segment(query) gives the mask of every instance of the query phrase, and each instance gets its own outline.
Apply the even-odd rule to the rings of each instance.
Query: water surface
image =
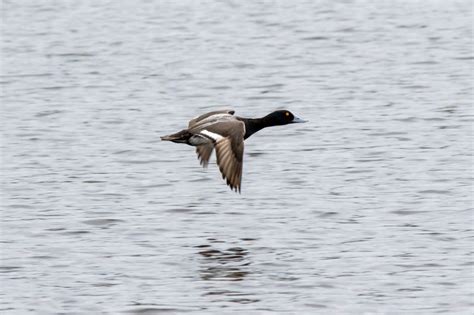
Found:
[[[255,1],[245,4],[233,1],[128,2],[62,1],[54,2],[4,1],[2,23],[1,129],[2,135],[1,309],[3,314],[118,314],[197,313],[288,314],[468,314],[473,312],[473,209],[472,188],[473,59],[472,2],[409,2]],[[191,147],[159,141],[159,136],[181,130],[193,116],[213,109],[231,107],[240,115],[255,118],[284,107],[311,122],[263,130],[246,141],[242,195],[232,193],[226,186],[213,162],[206,171],[201,168]]]

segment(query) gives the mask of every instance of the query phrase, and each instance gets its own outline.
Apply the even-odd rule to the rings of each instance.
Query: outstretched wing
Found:
[[[205,168],[207,168],[210,157],[214,148],[214,144],[211,142],[209,143],[197,146],[196,148],[196,152],[200,161],[200,164]]]
[[[226,179],[227,185],[233,190],[241,192],[242,167],[243,163],[244,141],[245,127],[244,123],[236,120],[232,122],[232,127],[227,130],[230,130],[227,136],[216,139],[215,145],[217,161],[223,179]]]
[[[234,144],[230,138],[225,138],[216,143],[216,149],[217,163],[223,178],[231,189],[237,191],[241,192],[242,164],[242,159],[243,155],[244,145],[243,141],[238,144]]]
[[[233,110],[217,110],[219,111],[214,111],[207,113],[201,115],[194,118],[189,121],[188,125],[188,129],[192,128],[193,127],[205,119],[211,116],[221,114],[225,114],[232,115],[236,112]]]

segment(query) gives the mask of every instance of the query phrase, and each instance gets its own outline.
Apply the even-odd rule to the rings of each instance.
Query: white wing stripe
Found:
[[[221,135],[211,132],[207,130],[203,130],[199,133],[201,133],[209,137],[215,141],[217,142],[218,141],[223,138]]]

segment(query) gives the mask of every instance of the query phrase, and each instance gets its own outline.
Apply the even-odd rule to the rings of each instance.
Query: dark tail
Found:
[[[170,135],[164,136],[161,137],[161,140],[166,141],[170,141],[178,143],[188,143],[188,139],[193,135],[186,130],[182,130],[182,131]]]

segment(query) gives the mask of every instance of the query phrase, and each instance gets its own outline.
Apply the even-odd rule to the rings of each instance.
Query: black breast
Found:
[[[245,118],[237,117],[237,119],[244,122],[245,126],[245,131],[244,139],[246,139],[266,126],[263,123],[262,119],[258,118],[258,119]]]

